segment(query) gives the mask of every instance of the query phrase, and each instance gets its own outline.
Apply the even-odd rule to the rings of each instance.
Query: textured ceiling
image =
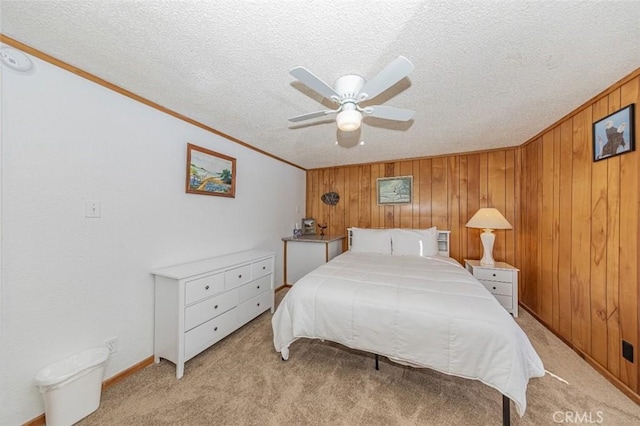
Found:
[[[2,33],[163,106],[302,167],[311,168],[425,156],[519,145],[640,66],[640,1],[314,1],[227,1],[0,1]],[[369,79],[400,54],[414,62],[414,72],[374,100],[378,103],[417,110],[412,121],[405,124],[367,117],[356,139],[338,135],[334,119],[324,118],[293,124],[286,118],[331,107],[330,102],[298,82],[288,72],[294,66],[303,66],[331,85],[343,74],[358,74]],[[337,138],[343,146],[363,139],[366,144],[348,148],[334,144]]]

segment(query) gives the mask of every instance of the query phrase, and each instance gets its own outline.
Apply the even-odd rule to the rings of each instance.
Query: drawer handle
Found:
[[[238,274],[238,278],[242,278],[242,277],[241,273],[239,276]]]
[[[263,266],[262,269],[265,270],[266,268],[266,266]]]
[[[218,307],[218,305],[216,305],[215,304],[214,309],[217,309]],[[494,288],[495,290],[495,287]]]
[[[208,285],[206,287],[205,285],[205,290],[207,290],[211,287]]]
[[[495,278],[496,274],[495,273],[492,274]]]
[[[259,286],[258,284],[257,289],[260,289],[260,285]]]
[[[217,331],[218,329],[218,327],[214,327],[214,331]]]
[[[258,308],[260,305],[260,303],[257,303]]]
[[[496,287],[494,285],[493,289],[496,290]]]

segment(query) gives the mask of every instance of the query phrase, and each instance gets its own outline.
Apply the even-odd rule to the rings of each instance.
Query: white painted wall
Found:
[[[291,234],[291,227],[305,215],[305,172],[162,113],[52,65],[34,58],[36,74],[25,76],[2,70],[1,188],[0,211],[2,238],[0,249],[2,268],[0,294],[0,425],[18,425],[44,412],[40,394],[34,384],[35,374],[43,367],[89,348],[103,345],[106,339],[117,336],[120,350],[110,359],[105,377],[109,378],[153,354],[153,280],[148,271],[158,267],[251,248],[277,251],[276,284],[283,283],[282,237]],[[237,158],[237,183],[235,199],[185,193],[186,146],[188,142]],[[85,219],[85,201],[100,201],[103,215],[98,219]]]

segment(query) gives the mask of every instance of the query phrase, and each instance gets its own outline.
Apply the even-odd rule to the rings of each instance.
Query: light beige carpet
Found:
[[[100,408],[82,421],[80,425],[500,425],[502,420],[502,398],[499,392],[479,382],[449,376],[425,369],[416,369],[395,364],[381,357],[380,370],[374,370],[374,356],[331,343],[305,339],[292,343],[290,359],[283,363],[272,344],[271,314],[267,312],[187,363],[184,378],[175,379],[175,365],[164,360],[141,371],[104,391]],[[620,425],[640,425],[640,407],[618,390],[521,308],[517,321],[529,337],[548,370],[566,379],[568,385],[548,375],[530,381],[527,394],[528,406],[525,416],[520,419],[511,403],[511,423],[515,425],[591,424]],[[278,300],[285,293],[280,290]]]

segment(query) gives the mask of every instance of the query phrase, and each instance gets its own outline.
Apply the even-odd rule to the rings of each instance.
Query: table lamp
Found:
[[[465,227],[474,228],[479,228],[485,230],[480,235],[483,247],[483,256],[480,262],[482,265],[493,266],[495,263],[492,253],[495,240],[495,234],[493,234],[493,229],[512,229],[511,225],[497,209],[493,208],[480,208],[468,222]]]

